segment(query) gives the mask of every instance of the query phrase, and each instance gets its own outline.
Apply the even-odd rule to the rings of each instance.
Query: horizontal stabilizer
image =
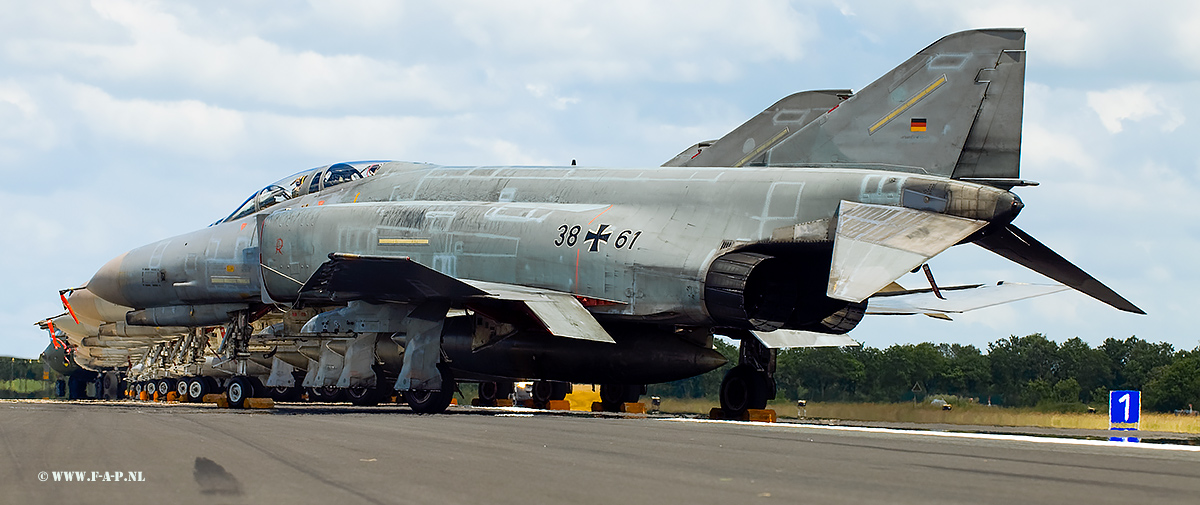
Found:
[[[515,285],[467,280],[465,282],[488,293],[490,297],[524,303],[544,327],[553,335],[562,337],[610,343],[616,343],[613,339],[584,306],[572,295],[559,292]]]
[[[832,298],[855,302],[860,302],[875,294],[900,277],[983,227],[987,222],[905,208],[843,201],[840,207],[827,295]]]
[[[878,294],[869,298],[866,315],[895,315],[960,313],[1063,291],[1071,288],[1061,285],[1049,285],[1000,282],[992,285],[984,285],[941,287],[940,292],[946,299],[939,299],[931,289],[925,289],[897,292],[887,292]]]
[[[1142,310],[1043,244],[1010,223],[1004,228],[991,233],[976,241],[975,243],[993,252],[1118,309],[1139,314],[1146,314]]]
[[[810,347],[852,347],[861,346],[861,344],[848,336],[798,330],[788,330],[781,329],[768,332],[752,331],[753,335],[768,348],[775,349]]]

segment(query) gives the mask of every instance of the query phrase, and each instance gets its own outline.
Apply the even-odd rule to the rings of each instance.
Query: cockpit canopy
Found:
[[[254,193],[248,198],[229,216],[217,223],[237,220],[256,213],[292,198],[315,193],[334,186],[373,175],[381,163],[367,162],[358,162],[363,167],[361,170],[350,163],[341,163],[303,171],[277,181]]]

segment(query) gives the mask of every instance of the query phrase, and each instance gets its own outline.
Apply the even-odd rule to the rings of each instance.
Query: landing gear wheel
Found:
[[[554,381],[552,383],[552,393],[550,397],[550,400],[558,401],[565,400],[566,395],[572,391],[572,384],[568,382]]]
[[[348,395],[346,389],[333,386],[326,386],[321,388],[321,396],[326,399],[324,401],[336,403],[343,403],[349,401]]]
[[[253,388],[253,393],[252,397],[264,398],[269,396],[268,394],[268,390],[263,383],[258,377],[250,376],[249,379]]]
[[[325,386],[321,387],[313,387],[307,388],[310,402],[327,403],[338,403],[347,401],[346,390],[334,386]]]
[[[404,392],[404,398],[415,413],[434,414],[444,412],[450,404],[456,388],[455,382],[447,367],[438,366],[442,379],[442,386],[440,391],[422,390]]]
[[[226,390],[226,397],[231,408],[244,408],[249,398],[253,397],[254,391],[254,387],[250,377],[242,376],[236,376],[229,380]]]
[[[497,399],[506,398],[513,392],[513,383],[510,381],[499,381],[495,382],[483,382],[479,384],[479,398],[484,401],[489,402],[493,402]]]
[[[268,387],[268,394],[274,401],[289,402],[295,402],[299,401],[304,391],[303,388],[296,386],[291,387],[285,386],[279,386],[275,387]]]
[[[188,393],[190,386],[194,378],[190,377],[186,377],[178,380],[175,386],[175,390],[178,396],[179,401],[184,402],[188,402],[192,401],[189,396]]]
[[[218,394],[223,392],[220,384],[215,377],[208,376],[202,376],[198,379],[202,382],[205,394]]]
[[[186,381],[187,385],[186,397],[188,402],[202,402],[204,396],[213,392],[213,389],[209,387],[204,377],[192,377]]]
[[[544,405],[550,401],[555,400],[563,400],[570,391],[571,387],[570,383],[558,381],[538,381],[533,384],[532,398],[538,405]]]
[[[725,418],[730,419],[739,419],[750,409],[764,409],[768,398],[771,394],[770,383],[766,373],[747,365],[739,365],[734,367],[725,375],[720,388],[720,402]]]
[[[174,391],[177,381],[174,379],[169,378],[160,379],[157,383],[157,390],[164,399],[168,392]]]
[[[620,412],[621,408],[624,403],[636,403],[639,399],[642,392],[642,385],[628,385],[604,384],[600,386],[601,404],[605,412]]]
[[[99,386],[100,398],[106,400],[114,400],[122,398],[125,392],[121,389],[121,378],[114,372],[104,372],[100,377]]]
[[[360,406],[371,406],[378,405],[383,396],[383,392],[375,387],[370,387],[363,386],[359,387],[351,387],[345,389],[345,394],[353,405]]]
[[[553,389],[553,383],[549,381],[542,381],[541,380],[534,382],[532,388],[531,397],[535,404],[539,406],[543,406],[551,399],[554,392]]]

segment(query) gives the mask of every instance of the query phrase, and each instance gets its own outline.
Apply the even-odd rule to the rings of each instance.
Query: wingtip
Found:
[[[1072,288],[1119,310],[1142,315],[1146,313],[1120,295],[1031,236],[1010,223],[1002,229],[978,240],[975,243],[991,251]]]
[[[1141,309],[1131,304],[1130,303],[1128,307],[1116,307],[1121,310],[1132,313],[1140,315],[1147,315],[1147,313]]]

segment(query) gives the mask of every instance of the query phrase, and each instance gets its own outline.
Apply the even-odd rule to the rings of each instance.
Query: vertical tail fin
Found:
[[[1017,178],[1024,79],[1024,31],[1020,29],[991,29],[959,32],[942,38],[846,100],[840,106],[776,144],[748,165],[787,166],[818,164],[881,164],[907,166],[915,170],[947,177],[1010,179]]]
[[[838,105],[853,93],[849,90],[812,90],[795,93],[783,98],[716,141],[701,142],[682,152],[662,166],[740,167],[756,157],[789,134],[798,131]]]

